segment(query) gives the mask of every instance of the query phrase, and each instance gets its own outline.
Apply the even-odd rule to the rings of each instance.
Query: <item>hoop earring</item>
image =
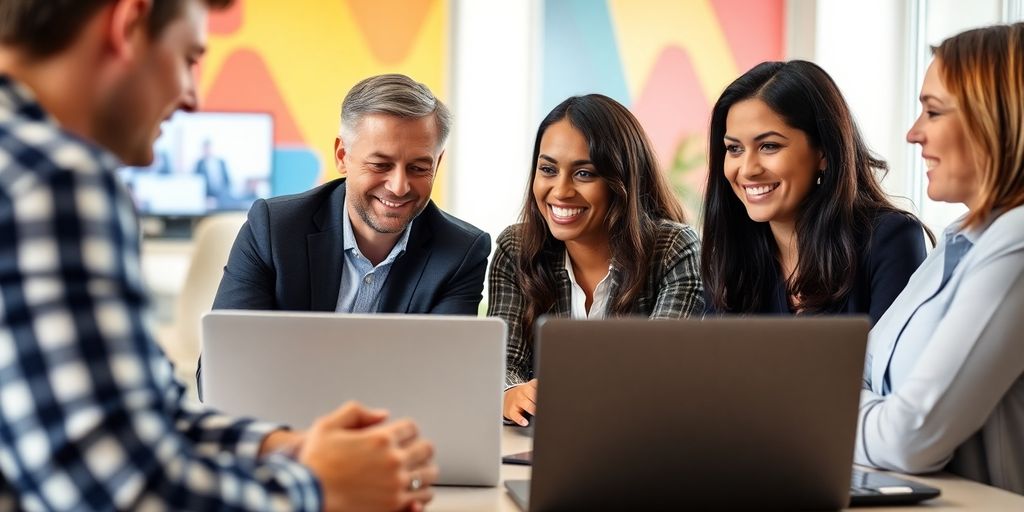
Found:
[[[824,170],[820,170],[817,177],[816,184],[820,186],[822,183],[824,174]]]

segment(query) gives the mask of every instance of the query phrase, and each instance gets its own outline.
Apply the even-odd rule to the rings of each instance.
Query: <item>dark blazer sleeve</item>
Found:
[[[238,309],[269,310],[276,309],[275,298],[275,280],[276,272],[272,263],[270,244],[270,231],[269,210],[265,200],[259,199],[253,205],[248,214],[248,219],[239,232],[230,253],[226,267],[213,304],[213,309]]]
[[[912,275],[926,257],[926,246],[923,228],[919,221],[902,213],[886,213],[880,217],[872,233],[868,261],[871,291],[870,290],[869,314],[873,325],[877,322],[904,288]]]
[[[516,278],[516,260],[518,249],[518,242],[516,238],[517,226],[511,226],[503,231],[497,239],[495,253],[490,267],[489,280],[488,316],[496,317],[504,320],[507,326],[506,371],[506,387],[529,381],[532,376],[533,364],[533,351],[523,334],[523,317],[526,306],[526,300]]]
[[[481,302],[488,257],[491,249],[490,235],[482,231],[473,241],[455,273],[446,286],[441,292],[439,301],[432,307],[430,314],[478,315],[479,306]]]

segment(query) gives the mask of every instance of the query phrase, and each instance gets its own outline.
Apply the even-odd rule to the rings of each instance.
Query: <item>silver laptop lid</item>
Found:
[[[548,320],[539,327],[539,383],[530,502],[530,510],[678,509],[682,502],[695,509],[839,509],[848,501],[859,392],[869,322],[861,318],[751,318],[696,321],[607,320],[603,321]]]
[[[435,446],[441,484],[470,485],[496,485],[499,479],[501,398],[503,392],[505,324],[499,319],[432,315],[347,315],[323,313],[216,311],[203,316],[203,385],[205,402],[230,413],[261,418],[307,429],[313,420],[349,400],[390,410],[391,418],[411,417]]]

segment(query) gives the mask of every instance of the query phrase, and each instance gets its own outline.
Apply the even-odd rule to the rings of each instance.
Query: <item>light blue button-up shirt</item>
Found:
[[[369,313],[377,311],[380,299],[380,294],[395,260],[405,252],[411,231],[411,221],[386,258],[375,267],[360,251],[355,238],[347,203],[343,209],[343,268],[336,311],[344,313]]]
[[[941,469],[1019,493],[1024,493],[1024,274],[1024,205],[1003,213],[986,226],[964,231],[959,220],[944,232],[943,240],[913,275],[907,285],[870,333],[865,370],[865,385],[861,395],[855,462],[905,472],[927,472]]]

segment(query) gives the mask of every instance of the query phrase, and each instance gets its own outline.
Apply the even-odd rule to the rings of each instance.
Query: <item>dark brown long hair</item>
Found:
[[[730,83],[713,107],[708,146],[709,169],[704,207],[701,266],[708,303],[717,311],[735,313],[757,312],[768,300],[772,292],[770,272],[777,268],[778,248],[768,224],[752,221],[724,174],[726,118],[731,107],[742,100],[759,98],[790,126],[804,132],[813,147],[822,152],[828,169],[820,175],[821,184],[814,188],[802,202],[796,225],[799,259],[794,276],[786,284],[788,294],[801,297],[801,307],[807,311],[825,311],[843,302],[855,286],[860,257],[865,248],[858,245],[870,235],[875,218],[882,212],[902,212],[893,205],[881,187],[876,173],[883,174],[889,170],[886,162],[872,155],[860,135],[846,102],[831,77],[817,65],[806,61],[795,60],[787,62],[764,62]]]
[[[610,203],[606,222],[612,259],[619,274],[619,291],[609,307],[609,313],[615,315],[630,314],[638,296],[642,293],[655,244],[659,219],[684,222],[683,211],[660,170],[649,139],[638,121],[623,105],[605,95],[592,94],[571,97],[559,104],[544,118],[537,131],[518,235],[523,243],[518,255],[519,283],[527,300],[523,336],[532,337],[532,327],[536,319],[552,307],[556,300],[556,278],[550,264],[550,255],[564,252],[564,244],[552,236],[533,195],[533,185],[542,137],[549,126],[564,119],[581,132],[588,144],[589,158],[594,164],[596,173],[604,180],[610,191]]]

